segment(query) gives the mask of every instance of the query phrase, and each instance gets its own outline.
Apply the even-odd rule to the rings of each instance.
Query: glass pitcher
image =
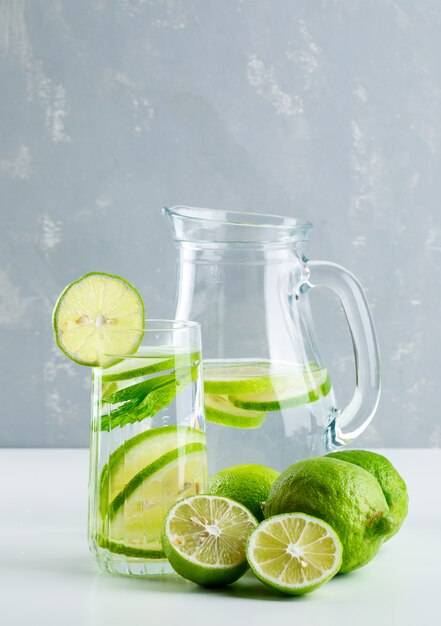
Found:
[[[367,427],[377,407],[380,390],[380,371],[378,346],[371,316],[362,287],[355,277],[341,266],[325,261],[310,261],[303,255],[313,224],[287,217],[176,206],[162,210],[170,222],[179,254],[176,319],[198,321],[201,325],[209,471],[214,472],[230,465],[256,463],[282,470],[301,458],[324,454],[352,441]],[[332,288],[340,299],[349,325],[354,347],[356,371],[354,395],[346,407],[338,407],[326,364],[322,360],[315,336],[308,293],[317,286]]]

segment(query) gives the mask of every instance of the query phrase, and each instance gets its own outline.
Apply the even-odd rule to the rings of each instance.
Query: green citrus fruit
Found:
[[[136,289],[121,277],[103,273],[95,272],[83,276],[66,287],[59,297],[53,311],[52,324],[57,346],[72,360],[82,365],[107,367],[118,362],[121,357],[133,354],[138,348],[143,336],[144,320],[144,307],[142,299]]]
[[[324,521],[302,513],[288,513],[272,517],[263,522],[251,533],[247,547],[247,556],[249,564],[256,575],[262,582],[283,592],[294,595],[305,594],[316,589],[335,575],[341,566],[343,548],[335,531]]]
[[[214,495],[221,496],[229,498],[238,502],[247,508],[256,518],[259,521],[263,520],[262,504],[266,502],[271,486],[275,480],[280,474],[280,472],[262,465],[249,464],[234,466],[221,470],[210,477],[209,484],[209,494]]]
[[[389,508],[378,481],[368,472],[359,466],[335,458],[323,457],[316,457],[292,464],[272,485],[264,512],[266,518],[283,513],[292,512],[300,512],[315,516],[327,522],[337,533],[343,545],[343,559],[340,571],[344,573],[363,566],[375,556],[393,527],[389,515]]]
[[[176,503],[167,514],[162,531],[162,544],[165,554],[175,571],[185,578],[203,586],[217,586],[229,584],[238,579],[248,568],[246,557],[246,543],[251,532],[257,525],[256,520],[248,510],[237,502],[221,497],[206,495],[198,495],[187,498]]]
[[[408,512],[408,495],[406,485],[403,479],[388,459],[380,454],[364,450],[346,450],[328,454],[327,457],[336,458],[360,466],[372,474],[377,480],[381,487],[390,510],[390,517],[393,527],[385,540],[389,539],[398,532]]]

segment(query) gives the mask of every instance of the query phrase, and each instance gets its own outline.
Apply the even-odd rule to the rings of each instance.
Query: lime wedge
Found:
[[[117,276],[97,272],[86,274],[66,287],[58,299],[54,309],[52,320],[55,340],[59,348],[72,360],[82,365],[107,367],[119,361],[121,356],[134,354],[139,345],[143,336],[144,316],[144,305],[138,292],[127,281]]]
[[[164,454],[142,469],[126,484],[109,505],[108,514],[104,520],[100,541],[110,549],[114,546],[121,554],[134,555],[134,551],[143,551],[137,554],[149,554],[151,558],[164,558],[160,538],[164,518],[168,510],[177,500],[204,490],[205,486],[206,448],[204,443],[196,442],[181,446]]]
[[[111,454],[107,464],[103,467],[100,477],[100,512],[103,519],[107,516],[109,505],[115,498],[137,474],[155,460],[170,451],[186,444],[198,442],[205,445],[206,434],[196,429],[182,426],[167,426],[147,430],[129,439]]]
[[[224,497],[204,495],[197,495],[180,501],[174,505],[168,513],[162,530],[162,542],[165,553],[175,571],[185,578],[203,586],[215,586],[228,584],[238,579],[248,568],[245,552],[248,537],[257,524],[252,514],[240,504]]]
[[[247,556],[249,564],[258,578],[267,585],[289,594],[298,595],[313,591],[336,574],[341,566],[343,549],[337,534],[328,524],[317,518],[301,513],[288,513],[272,517],[261,523],[250,536],[247,547]]]
[[[266,412],[244,409],[237,407],[229,400],[228,396],[213,394],[205,394],[205,408],[207,421],[229,427],[242,428],[259,428],[265,420]]]
[[[243,394],[230,395],[229,400],[233,405],[243,409],[262,411],[274,411],[286,408],[290,408],[306,404],[317,401],[321,397],[325,396],[331,391],[331,383],[327,369],[323,368],[315,370],[311,370],[307,368],[301,368],[287,376],[272,378],[272,389],[268,391],[255,392]]]

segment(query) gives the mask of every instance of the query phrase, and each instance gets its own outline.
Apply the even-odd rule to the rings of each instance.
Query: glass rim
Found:
[[[132,332],[135,330],[145,332],[143,333],[174,332],[178,332],[184,330],[195,330],[201,327],[200,323],[189,320],[180,320],[156,317],[152,318],[146,317],[144,320],[144,326],[141,328],[125,328],[119,329],[123,332],[125,331]]]
[[[176,332],[190,330],[196,330],[202,328],[199,322],[183,320],[160,318],[145,318],[143,327],[117,327],[112,328],[112,332],[122,333],[126,332],[130,333],[139,332],[145,333],[164,332]]]

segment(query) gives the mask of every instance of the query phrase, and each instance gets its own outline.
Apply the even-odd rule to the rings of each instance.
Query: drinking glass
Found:
[[[135,354],[113,355],[116,364],[104,369],[99,367],[93,369],[89,494],[89,543],[91,551],[100,567],[109,572],[125,575],[144,576],[174,573],[161,550],[161,530],[165,514],[175,501],[205,491],[207,483],[207,472],[203,391],[201,375],[201,336],[199,323],[170,320],[146,320],[143,337]],[[115,332],[134,332],[125,330]]]

